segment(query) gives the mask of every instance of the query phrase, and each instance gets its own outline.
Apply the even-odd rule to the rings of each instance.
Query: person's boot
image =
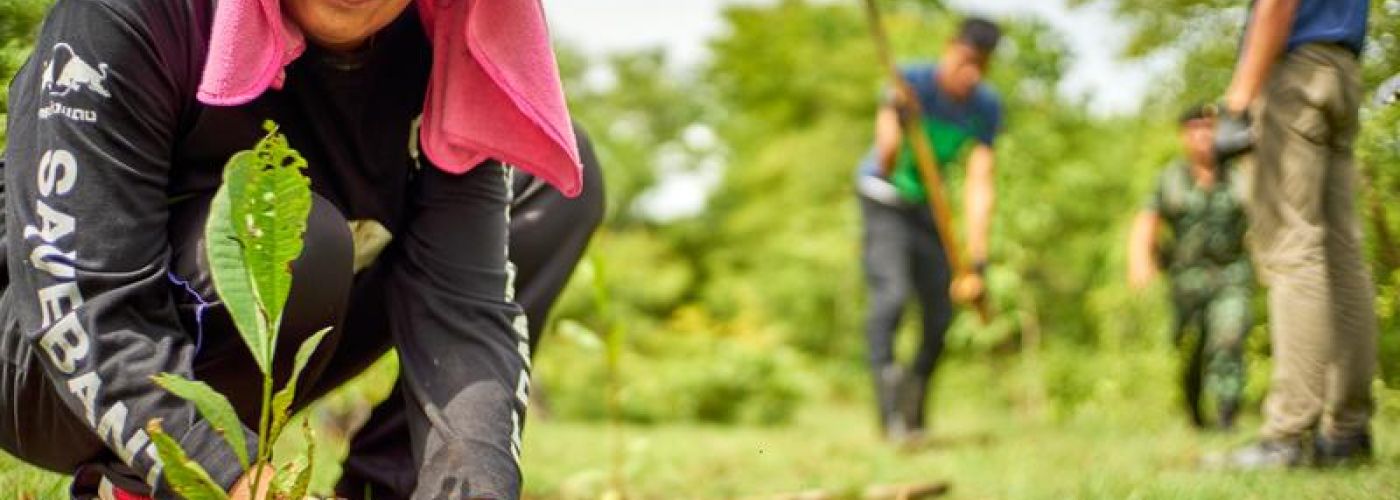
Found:
[[[1239,402],[1236,400],[1226,400],[1219,403],[1217,425],[1219,430],[1226,432],[1230,432],[1234,430],[1239,410]]]
[[[1198,397],[1188,395],[1186,400],[1187,412],[1190,422],[1193,428],[1198,431],[1205,431],[1208,427],[1207,422],[1202,413]]]
[[[880,414],[880,423],[884,438],[893,442],[899,442],[905,439],[909,432],[906,418],[901,414],[899,403],[901,386],[906,378],[903,368],[897,365],[892,364],[883,367],[875,374],[876,396]]]
[[[1301,439],[1262,439],[1254,443],[1238,448],[1226,453],[1206,456],[1202,461],[1203,466],[1210,469],[1247,471],[1254,470],[1282,469],[1299,467],[1305,464],[1305,452]]]
[[[904,418],[904,423],[910,437],[917,439],[922,437],[926,429],[925,416],[925,407],[927,392],[927,378],[913,373],[907,373],[899,389],[899,396],[897,404],[898,411]]]
[[[1370,461],[1374,454],[1371,437],[1368,431],[1346,438],[1329,439],[1319,434],[1315,441],[1315,464],[1320,467],[1328,467],[1354,465],[1362,464]]]
[[[1202,400],[1204,392],[1204,381],[1202,371],[1202,353],[1198,350],[1193,349],[1186,365],[1183,369],[1181,382],[1182,396],[1191,423],[1196,430],[1205,430],[1208,426],[1202,410]]]

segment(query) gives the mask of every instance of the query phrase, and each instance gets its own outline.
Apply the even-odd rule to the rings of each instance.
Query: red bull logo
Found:
[[[42,90],[56,97],[65,96],[73,92],[86,89],[103,97],[112,97],[104,83],[108,76],[108,67],[105,63],[92,66],[77,55],[68,43],[58,43],[53,48],[52,57],[43,66],[41,81]]]

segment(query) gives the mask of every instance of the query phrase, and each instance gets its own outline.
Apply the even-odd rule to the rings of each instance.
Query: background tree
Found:
[[[30,52],[38,31],[39,22],[52,0],[0,0],[0,79],[7,87],[13,76]],[[0,119],[8,112],[8,91],[0,92]],[[0,120],[0,144],[3,144],[4,130],[3,120]]]

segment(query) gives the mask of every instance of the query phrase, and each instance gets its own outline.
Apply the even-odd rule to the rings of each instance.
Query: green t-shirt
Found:
[[[964,128],[948,124],[937,119],[924,119],[923,124],[924,130],[932,145],[939,169],[939,174],[945,178],[950,170],[950,165],[955,162],[965,146],[973,142],[973,137]],[[927,193],[913,153],[913,147],[907,141],[903,141],[892,171],[891,180],[902,199],[910,203],[926,203]]]
[[[979,85],[967,99],[959,101],[944,93],[937,83],[937,67],[932,64],[917,64],[902,67],[901,74],[914,90],[920,102],[924,131],[930,139],[942,174],[946,174],[966,146],[975,143],[992,145],[1001,128],[1002,110],[999,96],[985,84]],[[926,191],[914,159],[911,145],[902,140],[901,148],[896,157],[891,173],[891,181],[901,199],[908,203],[921,204],[927,201]],[[871,160],[861,168],[863,175],[875,175],[878,170],[871,155]]]

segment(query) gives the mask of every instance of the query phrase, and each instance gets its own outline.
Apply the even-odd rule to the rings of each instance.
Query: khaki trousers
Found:
[[[1358,112],[1361,99],[1360,69],[1355,55],[1338,45],[1309,44],[1288,52],[1275,70],[1256,109],[1258,132],[1248,207],[1255,253],[1268,288],[1274,367],[1262,436],[1271,439],[1294,439],[1314,430],[1333,440],[1366,432],[1373,407],[1371,384],[1375,372],[1377,327],[1373,283],[1363,260],[1360,224],[1354,207],[1356,170],[1353,149],[1359,128]]]

